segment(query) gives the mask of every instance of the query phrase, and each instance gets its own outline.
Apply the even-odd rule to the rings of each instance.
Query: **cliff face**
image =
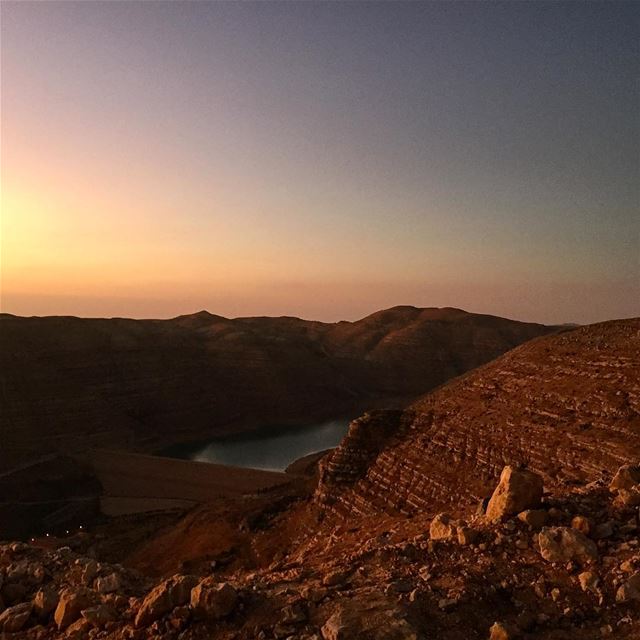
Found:
[[[399,307],[372,315],[360,321],[328,324],[291,318],[242,318],[230,320],[204,312],[169,320],[83,319],[68,317],[23,318],[0,314],[0,471],[45,453],[80,451],[92,445],[149,451],[167,444],[272,423],[299,423],[360,411],[369,406],[393,406],[495,357],[522,342],[553,330],[549,327],[466,313],[460,310]]]
[[[560,486],[587,481],[640,458],[640,319],[609,322],[566,331],[560,334],[536,339],[422,397],[399,417],[373,414],[356,421],[341,446],[325,460],[317,499],[328,504],[338,513],[372,513],[380,510],[407,514],[448,506],[470,504],[489,494],[504,464],[525,465],[544,476],[546,487]],[[384,447],[374,455],[363,472],[359,441],[376,440],[385,429],[391,432]]]

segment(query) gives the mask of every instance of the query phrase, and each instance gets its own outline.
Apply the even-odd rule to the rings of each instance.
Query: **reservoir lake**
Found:
[[[289,464],[298,459],[307,455],[337,446],[346,434],[350,419],[337,419],[306,426],[268,426],[256,431],[237,435],[220,437],[203,442],[178,444],[167,448],[158,453],[164,456],[197,461],[275,471],[284,471]]]

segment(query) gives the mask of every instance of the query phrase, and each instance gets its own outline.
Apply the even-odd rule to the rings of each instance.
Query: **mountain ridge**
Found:
[[[0,314],[0,372],[4,446],[0,456],[0,470],[48,450],[68,453],[94,446],[118,447],[149,452],[175,442],[207,437],[268,424],[302,424],[343,415],[354,415],[374,406],[400,406],[435,385],[491,359],[530,338],[552,331],[556,328],[449,309],[402,307],[379,311],[355,322],[324,323],[287,317],[225,318],[203,311],[166,320],[105,319],[58,316],[24,318]]]

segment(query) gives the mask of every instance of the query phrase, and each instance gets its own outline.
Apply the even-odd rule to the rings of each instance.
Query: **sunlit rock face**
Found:
[[[324,483],[317,492],[320,499],[331,498],[337,512],[370,513],[382,509],[392,513],[413,514],[436,508],[472,504],[490,496],[505,465],[528,468],[542,475],[546,488],[594,479],[604,470],[613,473],[622,465],[640,461],[640,318],[602,323],[536,339],[424,396],[403,414],[392,414],[386,418],[377,413],[359,419],[355,429],[324,464]],[[373,455],[353,445],[358,441],[375,440],[385,433],[385,445]],[[334,488],[350,476],[355,480],[336,497]],[[370,460],[364,473],[359,465],[360,454]]]

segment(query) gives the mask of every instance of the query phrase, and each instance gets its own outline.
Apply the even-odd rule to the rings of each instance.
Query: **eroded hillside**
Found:
[[[448,309],[422,309],[399,307],[371,315],[357,322],[322,323],[290,318],[242,318],[230,320],[204,312],[171,320],[83,319],[68,317],[23,318],[0,314],[0,470],[44,454],[59,452],[66,454],[97,446],[147,451],[175,442],[272,424],[298,424],[358,412],[367,407],[401,403],[448,379],[492,359],[524,341],[553,330],[548,327]]]
[[[0,546],[2,596],[8,608],[0,618],[9,639],[66,638],[224,640],[462,640],[548,640],[640,637],[640,428],[638,410],[640,319],[597,324],[537,340],[424,396],[407,411],[375,412],[354,422],[343,444],[321,460],[319,474],[288,488],[199,507],[182,518],[167,517],[157,526],[137,521],[114,521],[59,541],[45,540]]]
[[[622,464],[640,460],[640,319],[609,322],[566,331],[557,335],[536,339],[422,397],[406,412],[376,412],[355,421],[342,445],[324,461],[319,497],[339,511],[365,513],[381,509],[408,514],[451,504],[471,504],[488,495],[498,473],[505,464],[524,464],[542,474],[548,487],[588,481],[603,471],[611,473]],[[376,449],[363,460],[363,452],[377,439]]]

